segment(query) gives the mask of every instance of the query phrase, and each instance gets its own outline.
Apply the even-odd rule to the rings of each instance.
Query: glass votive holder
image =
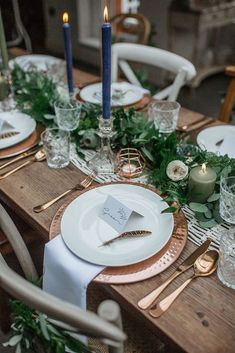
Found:
[[[58,125],[60,129],[67,131],[72,131],[76,129],[78,127],[80,119],[81,109],[81,103],[75,99],[71,98],[72,99],[57,101],[54,105],[57,125]]]
[[[219,255],[220,253],[217,273],[220,280],[223,284],[230,288],[235,289],[235,227],[232,227],[232,228],[221,236],[219,253]]]
[[[61,130],[57,128],[48,128],[41,134],[41,138],[46,155],[47,163],[49,167],[54,168],[63,168],[67,166],[70,162],[70,133],[67,131]]]
[[[151,117],[154,121],[155,126],[159,131],[161,133],[167,133],[167,134],[171,133],[176,130],[178,119],[180,107],[180,105],[178,102],[164,101],[157,101],[152,104],[150,108],[151,112]]]

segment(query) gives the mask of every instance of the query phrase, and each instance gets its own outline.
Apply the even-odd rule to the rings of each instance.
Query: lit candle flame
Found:
[[[202,170],[204,174],[206,171],[206,164],[204,162],[202,165]]]
[[[104,9],[104,21],[107,22],[108,22],[108,9],[107,4]]]
[[[63,21],[64,23],[68,23],[69,17],[67,12],[66,11],[63,15]]]

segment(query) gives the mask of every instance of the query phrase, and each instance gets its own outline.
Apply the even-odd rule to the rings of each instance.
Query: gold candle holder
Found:
[[[115,173],[124,178],[134,178],[142,174],[145,168],[146,164],[145,160],[140,151],[135,148],[125,148],[120,150],[117,154],[115,162]]]

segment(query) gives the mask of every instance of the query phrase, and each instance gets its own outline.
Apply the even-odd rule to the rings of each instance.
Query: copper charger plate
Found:
[[[15,156],[24,152],[30,149],[38,144],[40,140],[40,136],[43,129],[42,127],[37,127],[36,129],[28,138],[21,142],[13,146],[3,149],[0,150],[0,159],[9,158]]]
[[[178,259],[186,244],[188,231],[186,219],[182,211],[174,215],[174,229],[171,238],[161,251],[148,259],[136,264],[127,266],[117,267],[107,267],[99,274],[95,277],[93,281],[99,283],[121,284],[138,282],[152,277],[164,271]],[[60,207],[53,218],[50,228],[49,235],[50,240],[57,236],[60,232],[60,225],[63,214],[68,205],[76,198],[94,188],[112,183],[103,183],[105,184],[96,185],[88,188],[67,198],[67,201]],[[150,189],[152,191],[157,193],[156,189],[153,188],[140,183],[131,183],[131,184]],[[114,184],[127,183],[125,182],[115,182]]]

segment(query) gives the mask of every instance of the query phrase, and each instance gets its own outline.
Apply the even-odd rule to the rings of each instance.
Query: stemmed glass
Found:
[[[235,289],[235,176],[221,176],[220,189],[220,214],[223,219],[228,223],[232,225],[230,229],[221,236],[220,245],[220,256],[217,274],[222,283],[231,288]]]

